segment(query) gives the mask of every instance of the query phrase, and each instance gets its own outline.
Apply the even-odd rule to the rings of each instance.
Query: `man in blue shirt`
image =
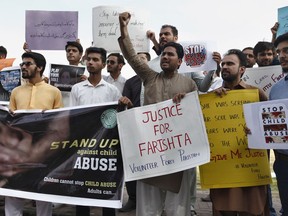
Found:
[[[278,55],[279,61],[281,65],[283,73],[285,74],[285,78],[281,80],[273,86],[270,92],[269,96],[269,100],[284,99],[288,98],[288,33],[285,33],[277,38],[274,43],[274,45],[276,48],[276,52]],[[275,156],[275,161],[273,167],[276,175],[279,193],[282,206],[283,212],[282,216],[288,216],[288,149],[284,150],[274,150]]]

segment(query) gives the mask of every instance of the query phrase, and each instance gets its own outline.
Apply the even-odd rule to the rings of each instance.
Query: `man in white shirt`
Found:
[[[99,103],[107,102],[116,101],[121,97],[121,93],[114,85],[110,84],[103,79],[101,72],[104,67],[105,69],[106,61],[106,51],[102,48],[91,47],[86,50],[87,52],[87,60],[86,64],[89,75],[88,79],[79,83],[75,84],[72,88],[71,92],[70,103],[71,106],[83,105]]]
[[[108,55],[107,64],[107,72],[111,74],[108,76],[103,76],[104,80],[111,84],[112,84],[117,87],[121,94],[123,91],[124,85],[126,81],[126,80],[121,74],[121,70],[122,68],[125,64],[124,57],[119,53],[112,53]]]
[[[88,79],[79,83],[75,84],[72,88],[70,98],[70,106],[86,105],[93,104],[97,104],[107,102],[117,101],[121,98],[121,94],[119,90],[114,85],[110,84],[103,79],[101,74],[102,70],[106,65],[106,50],[102,48],[93,47],[89,47],[86,51],[87,55],[86,62],[87,69],[89,73]],[[76,206],[76,216],[89,216],[90,212],[89,207],[81,206]],[[115,215],[115,209],[103,208],[102,216],[111,216]]]

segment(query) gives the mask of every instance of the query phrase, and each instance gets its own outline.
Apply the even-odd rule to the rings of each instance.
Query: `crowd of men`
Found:
[[[130,108],[153,104],[171,99],[176,103],[180,103],[187,93],[194,91],[208,92],[212,91],[221,96],[229,90],[256,89],[258,88],[247,84],[240,79],[247,68],[251,68],[255,66],[262,67],[274,65],[281,65],[285,78],[274,85],[269,96],[259,89],[259,100],[262,101],[288,98],[288,86],[287,82],[288,64],[288,32],[275,39],[275,26],[271,29],[273,34],[273,42],[260,41],[253,47],[247,47],[242,50],[234,49],[229,50],[222,56],[217,52],[213,52],[213,58],[217,65],[217,70],[213,71],[182,74],[178,73],[184,55],[183,48],[178,42],[178,29],[171,25],[163,25],[160,30],[158,42],[153,31],[148,31],[147,36],[154,44],[153,48],[157,56],[150,65],[150,54],[146,52],[136,53],[132,45],[127,26],[132,16],[127,12],[119,14],[119,19],[121,36],[118,40],[122,53],[110,53],[107,57],[107,51],[100,47],[90,47],[85,50],[85,54],[82,46],[79,41],[69,41],[65,47],[67,60],[70,65],[85,65],[87,70],[81,78],[81,82],[73,85],[71,92],[63,92],[47,83],[47,79],[43,78],[43,72],[46,66],[46,61],[43,55],[28,49],[28,44],[24,44],[25,52],[22,56],[22,61],[20,65],[22,73],[22,78],[27,81],[12,91],[10,98],[9,108],[11,112],[21,109],[41,109],[45,110],[71,106],[94,104],[116,101]],[[137,216],[161,216],[165,210],[167,216],[183,216],[198,215],[194,208],[196,193],[196,169],[192,168],[181,172],[180,187],[178,193],[173,192],[168,189],[164,189],[155,184],[140,180],[125,183],[129,197],[128,202],[119,211],[130,211],[136,209]],[[260,216],[277,215],[273,205],[269,184],[259,186],[211,189],[209,197],[212,202],[214,216],[256,215]],[[274,170],[276,174],[280,198],[282,207],[281,212],[282,216],[288,216],[288,171],[287,167],[288,155],[288,150],[274,150],[275,155]],[[5,197],[5,214],[9,216],[22,215],[23,209],[23,200],[18,198]],[[37,201],[37,216],[52,216],[52,203]],[[125,62],[126,60],[137,74],[129,79],[125,80]],[[75,214],[80,216],[90,215],[90,207],[78,205]],[[116,209],[103,208],[102,214],[106,216],[112,216],[116,214]],[[163,182],[175,181],[173,174],[160,177]],[[0,59],[5,59],[8,51],[0,45]],[[11,175],[11,172],[0,170],[0,175]],[[102,71],[106,66],[109,76],[103,76]],[[150,182],[154,182],[156,178],[150,178]]]

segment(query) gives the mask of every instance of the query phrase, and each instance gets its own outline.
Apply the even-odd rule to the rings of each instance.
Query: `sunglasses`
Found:
[[[112,60],[107,60],[107,64],[109,64],[114,65],[116,62]]]
[[[19,64],[21,68],[22,67],[24,66],[24,65],[28,67],[31,65],[35,64],[31,62],[23,62]]]

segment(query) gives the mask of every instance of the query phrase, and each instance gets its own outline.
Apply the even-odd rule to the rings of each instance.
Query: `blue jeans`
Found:
[[[283,212],[282,216],[288,216],[288,155],[281,154],[275,151],[275,161],[273,167],[274,171],[276,175],[279,193],[281,204],[282,204]]]

